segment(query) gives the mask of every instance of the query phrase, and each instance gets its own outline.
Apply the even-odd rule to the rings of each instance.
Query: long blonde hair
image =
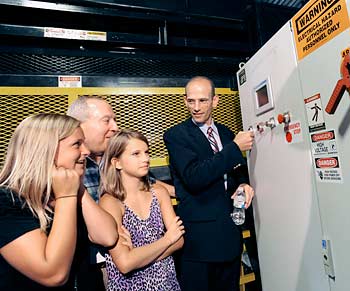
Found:
[[[124,201],[126,197],[126,193],[122,183],[120,170],[117,170],[112,163],[112,158],[118,158],[122,155],[126,148],[129,142],[129,140],[133,138],[138,139],[144,142],[149,146],[147,138],[141,133],[137,131],[133,130],[122,130],[109,140],[109,144],[103,158],[102,163],[100,193],[107,193],[115,197],[121,201]],[[144,183],[144,188],[147,192],[150,188],[149,182],[147,176],[142,178]]]
[[[38,114],[25,119],[19,124],[9,142],[6,159],[3,167],[0,173],[0,185],[8,187],[18,193],[20,199],[23,199],[35,217],[39,218],[41,230],[46,231],[50,220],[49,215],[50,209],[48,205],[51,196],[52,174],[52,169],[59,142],[63,139],[71,135],[80,124],[76,119],[65,115],[55,114]]]

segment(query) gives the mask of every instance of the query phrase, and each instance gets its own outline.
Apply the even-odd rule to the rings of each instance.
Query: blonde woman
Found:
[[[87,197],[86,191],[81,186],[81,178],[84,173],[86,157],[89,153],[84,144],[84,136],[77,120],[67,116],[55,114],[40,114],[28,118],[21,122],[15,131],[9,143],[6,160],[0,174],[0,290],[46,290],[45,286],[56,286],[64,284],[68,278],[75,250],[77,235],[77,203],[81,203],[84,217],[91,240],[104,244],[111,245],[116,239],[116,234],[108,235],[103,240],[99,229],[88,220],[95,213],[108,220],[109,215],[101,209],[96,209],[97,205]],[[113,221],[109,226],[116,228]]]

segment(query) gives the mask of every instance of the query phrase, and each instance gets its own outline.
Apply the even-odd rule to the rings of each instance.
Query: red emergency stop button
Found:
[[[284,122],[284,118],[283,114],[279,114],[277,118],[277,119],[279,123],[280,124]]]
[[[278,115],[277,119],[280,124],[282,123],[289,124],[291,120],[291,117],[289,111],[286,112]]]

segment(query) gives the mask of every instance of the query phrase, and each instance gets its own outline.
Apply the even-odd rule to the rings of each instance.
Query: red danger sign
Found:
[[[333,131],[328,131],[320,133],[314,134],[311,135],[311,138],[313,142],[323,141],[327,140],[331,140],[334,139],[334,131],[332,130]]]
[[[336,157],[330,157],[328,158],[319,158],[315,159],[316,167],[319,168],[334,168],[338,167],[338,158]]]
[[[59,77],[61,82],[63,81],[68,82],[76,82],[80,81],[81,77],[79,76],[62,76],[64,77]]]

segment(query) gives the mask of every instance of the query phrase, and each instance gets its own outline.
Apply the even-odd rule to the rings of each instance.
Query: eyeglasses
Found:
[[[200,106],[205,106],[209,104],[211,100],[208,98],[195,99],[191,99],[189,98],[185,101],[187,101],[188,106],[193,107],[198,103],[196,102],[198,102]]]

